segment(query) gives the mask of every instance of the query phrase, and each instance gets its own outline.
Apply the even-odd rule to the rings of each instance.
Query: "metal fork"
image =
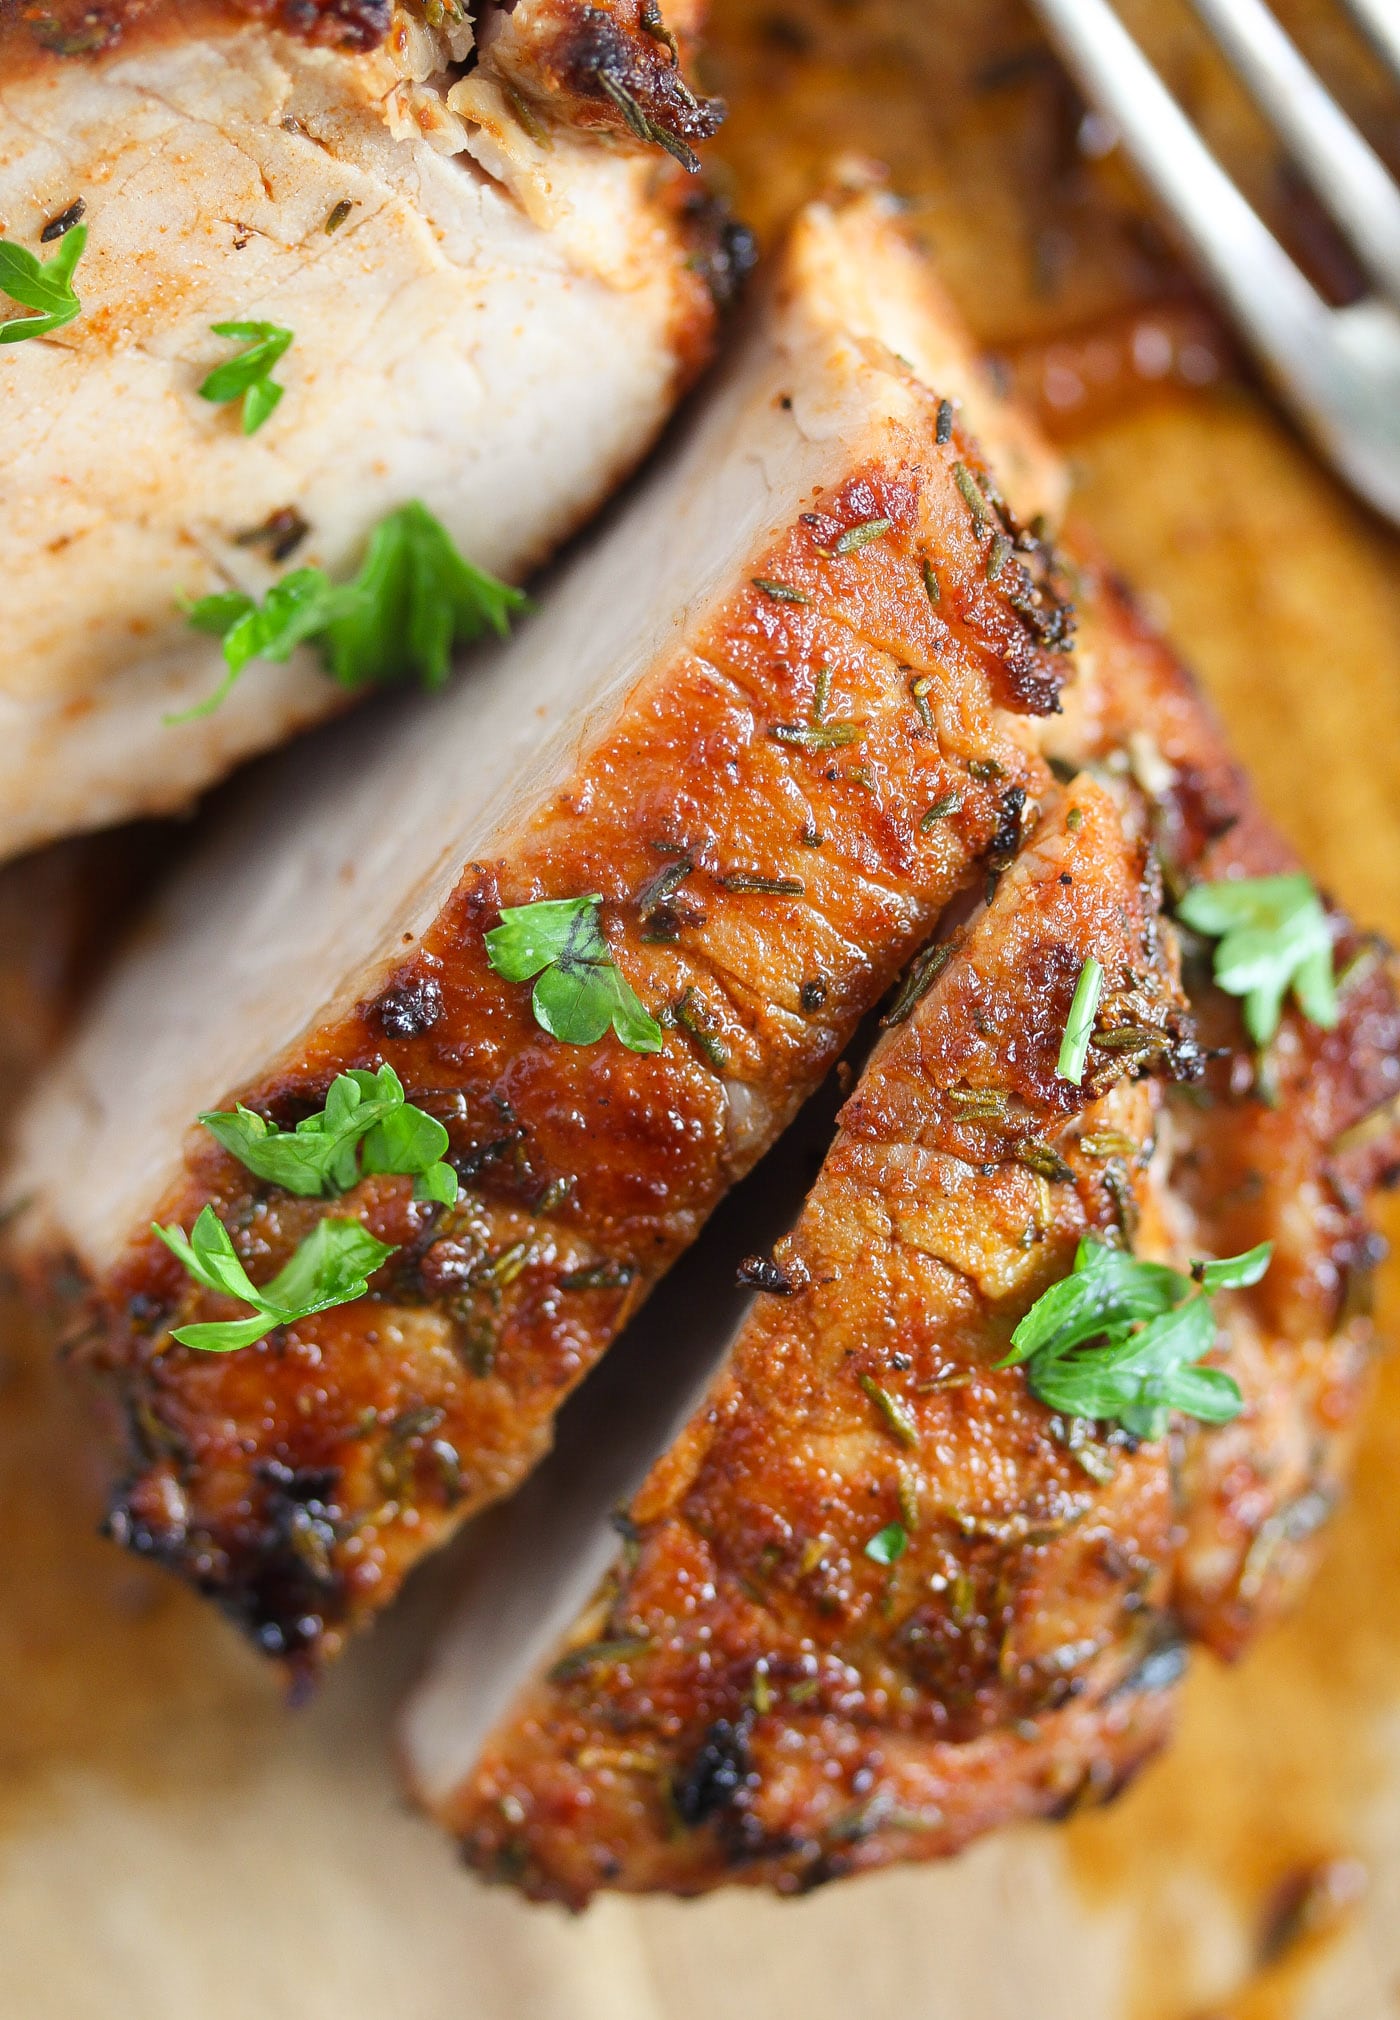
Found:
[[[1193,0],[1197,10],[1355,249],[1378,291],[1355,305],[1336,309],[1324,302],[1211,154],[1106,0],[1034,0],[1035,7],[1086,94],[1118,131],[1138,167],[1179,223],[1284,401],[1316,444],[1362,497],[1400,526],[1400,273],[1400,189],[1261,0]],[[1400,0],[1345,0],[1381,55],[1400,73]]]

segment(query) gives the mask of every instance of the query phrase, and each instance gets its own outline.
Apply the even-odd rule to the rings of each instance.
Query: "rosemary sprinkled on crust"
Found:
[[[844,531],[833,544],[832,552],[839,556],[848,555],[881,538],[892,530],[893,521],[883,518],[874,518],[852,526]]]
[[[767,734],[773,741],[817,750],[840,748],[854,743],[862,733],[864,725],[849,720],[829,723],[797,724],[777,724],[769,727]]]
[[[889,1009],[881,1019],[882,1028],[889,1028],[906,1020],[946,965],[953,951],[950,944],[933,943],[918,955],[904,978]]]
[[[771,876],[758,873],[737,872],[723,876],[719,880],[723,888],[731,892],[794,896],[802,896],[805,890],[804,882],[800,878]]]
[[[887,1426],[900,1443],[911,1448],[918,1445],[918,1429],[916,1421],[906,1405],[884,1388],[870,1374],[862,1372],[858,1377],[859,1386],[875,1405]]]
[[[954,407],[951,401],[945,398],[940,401],[936,416],[935,439],[938,445],[943,446],[951,440],[954,420]]]
[[[989,523],[986,501],[973,476],[964,463],[958,462],[953,469],[954,481],[972,516],[975,532],[979,535],[985,531]]]
[[[921,818],[920,825],[921,832],[928,833],[938,822],[959,810],[963,803],[962,794],[956,789],[950,789],[933,801]]]
[[[931,560],[925,557],[922,564],[922,573],[925,590],[931,604],[937,605],[941,600],[941,587],[937,573]]]
[[[812,599],[806,592],[797,587],[779,580],[768,578],[752,577],[751,582],[753,587],[772,600],[800,605],[809,605]]]

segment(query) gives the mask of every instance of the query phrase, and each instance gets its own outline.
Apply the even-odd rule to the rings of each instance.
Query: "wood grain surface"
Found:
[[[725,1895],[694,1904],[605,1902],[574,1922],[477,1886],[398,1795],[390,1752],[393,1711],[451,1581],[451,1562],[432,1565],[374,1639],[354,1651],[313,1705],[289,1712],[262,1665],[196,1600],[95,1537],[102,1475],[77,1401],[22,1315],[6,1307],[0,1331],[0,2013],[8,2020],[596,2020],[850,2020],[1379,2020],[1400,2010],[1400,1367],[1383,1358],[1351,1502],[1334,1523],[1323,1568],[1301,1611],[1232,1674],[1196,1660],[1176,1749],[1111,1810],[986,1843],[952,1867],[899,1872],[788,1903]],[[1400,546],[1337,489],[1256,391],[1137,191],[1010,0],[719,0],[708,70],[734,109],[718,150],[735,198],[767,237],[845,152],[882,158],[979,335],[1042,410],[1076,467],[1079,509],[1210,685],[1271,811],[1355,916],[1400,934]],[[128,890],[181,843],[180,829],[106,838],[19,864],[0,880],[0,1043],[11,1088],[56,1038]],[[1124,2],[1225,158],[1322,283],[1344,297],[1356,276],[1176,0]],[[1279,0],[1282,13],[1391,159],[1400,163],[1400,108],[1329,0]],[[1381,1337],[1400,1332],[1400,1270],[1381,1278]]]

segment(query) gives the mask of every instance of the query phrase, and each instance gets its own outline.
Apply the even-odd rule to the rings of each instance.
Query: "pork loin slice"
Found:
[[[580,525],[648,449],[680,392],[707,358],[738,245],[668,153],[633,136],[594,73],[540,66],[590,20],[612,22],[604,68],[639,92],[681,86],[669,50],[612,11],[525,0],[506,21],[478,7],[484,50],[475,69],[470,23],[430,31],[421,16],[369,0],[351,14],[288,9],[317,30],[311,41],[236,9],[170,0],[41,13],[0,0],[0,235],[49,257],[42,237],[83,202],[88,241],[75,277],[84,312],[50,337],[8,346],[0,414],[0,578],[7,586],[7,645],[0,671],[0,857],[62,832],[179,806],[238,761],[347,702],[308,646],[284,666],[255,663],[213,716],[172,726],[165,719],[212,694],[222,667],[218,644],[188,627],[179,600],[232,586],[257,595],[292,565],[352,573],[376,521],[409,499],[422,499],[476,564],[518,582]],[[296,340],[275,374],[286,395],[271,420],[245,439],[238,408],[198,398],[204,376],[238,349],[209,326],[252,317],[292,328]],[[692,99],[688,131],[708,130],[715,116]]]
[[[1117,1785],[1166,1731],[1172,1507],[1167,1446],[1070,1426],[1029,1397],[1022,1370],[996,1371],[1016,1321],[1068,1268],[1086,1232],[1117,1239],[1131,1210],[1139,1254],[1168,1259],[1174,1236],[1161,1199],[1160,1088],[1118,1053],[1096,1053],[1082,1090],[1056,1075],[1059,1047],[1077,977],[1090,955],[1105,967],[1104,1011],[1157,1032],[1156,1067],[1199,1068],[1145,845],[1129,842],[1110,794],[1083,778],[1071,784],[910,1017],[882,1037],[850,1102],[820,1175],[705,1400],[626,1505],[621,1551],[544,1668],[500,1717],[502,1652],[473,1608],[410,1712],[406,1748],[417,1793],[460,1835],[469,1864],[578,1906],[600,1886],[695,1893],[730,1878],[790,1890],[861,1866],[946,1853],[995,1822],[1054,1810]],[[488,1585],[578,1584],[576,1519],[540,1555],[494,1537]],[[610,1530],[605,1503],[593,1509],[594,1532]]]
[[[543,597],[541,613],[443,698],[364,716],[278,762],[168,897],[27,1118],[15,1192],[33,1197],[21,1229],[31,1254],[65,1253],[89,1284],[84,1362],[103,1376],[128,1444],[111,1529],[212,1592],[272,1651],[314,1666],[392,1594],[408,1566],[474,1509],[514,1486],[548,1444],[553,1413],[717,1202],[791,1117],[958,888],[1012,848],[1048,776],[1035,750],[1062,680],[1068,617],[1032,538],[1018,530],[948,408],[871,336],[846,331],[840,293],[806,286],[805,234],[793,258],[715,392],[663,468]],[[191,1122],[236,1098],[285,1124],[319,1107],[336,1072],[382,1061],[447,1124],[464,1193],[450,1214],[411,1201],[409,1180],[373,1178],[335,1205],[399,1247],[367,1297],[222,1358],[172,1347],[168,1327],[217,1312],[146,1230],[153,1216],[188,1226],[211,1201],[263,1282],[326,1209],[261,1186]],[[482,940],[505,906],[593,892],[627,980],[670,1025],[660,1056],[554,1042],[532,1020],[529,991],[492,973]]]
[[[1260,1284],[1234,1297],[1225,1315],[1230,1369],[1249,1402],[1245,1414],[1219,1430],[1182,1427],[1179,1475],[1184,1542],[1175,1560],[1172,1605],[1190,1634],[1226,1658],[1238,1655],[1261,1624],[1288,1605],[1317,1556],[1320,1532],[1343,1490],[1371,1353],[1370,1279],[1384,1251],[1368,1213],[1368,1194],[1400,1176],[1400,973],[1392,950],[1330,906],[1339,994],[1338,1025],[1325,1031],[1287,1005],[1275,1039],[1261,1056],[1243,1028],[1239,1004],[1213,984],[1209,946],[1187,936],[1186,980],[1207,1064],[1202,1084],[1169,1095],[1170,1185],[1183,1248],[1194,1254],[1231,1255],[1270,1240],[1275,1260]],[[1076,531],[1082,658],[1096,676],[1073,683],[1051,741],[1057,762],[1098,764],[1127,785],[1139,830],[1152,837],[1174,894],[1197,882],[1297,871],[1298,858],[1267,821],[1192,679],[1107,573],[1086,533]]]

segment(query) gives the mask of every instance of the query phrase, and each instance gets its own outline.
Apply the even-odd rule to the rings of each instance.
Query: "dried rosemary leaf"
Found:
[[[862,733],[864,725],[850,720],[830,723],[792,724],[776,724],[770,726],[767,733],[770,739],[786,744],[817,750],[846,747],[856,741]]]
[[[751,581],[752,585],[763,594],[776,601],[801,605],[809,605],[812,599],[806,592],[792,585],[774,579],[754,577]]]
[[[918,1445],[918,1429],[916,1421],[906,1405],[884,1388],[867,1373],[861,1373],[858,1378],[859,1386],[876,1407],[891,1432],[902,1445],[912,1448]]]
[[[892,530],[893,521],[882,518],[874,518],[852,526],[840,535],[833,545],[832,552],[837,555],[848,555],[883,537]]]
[[[951,789],[938,797],[928,808],[921,818],[920,825],[921,832],[928,833],[939,821],[961,809],[963,802],[961,793],[955,789]]]

